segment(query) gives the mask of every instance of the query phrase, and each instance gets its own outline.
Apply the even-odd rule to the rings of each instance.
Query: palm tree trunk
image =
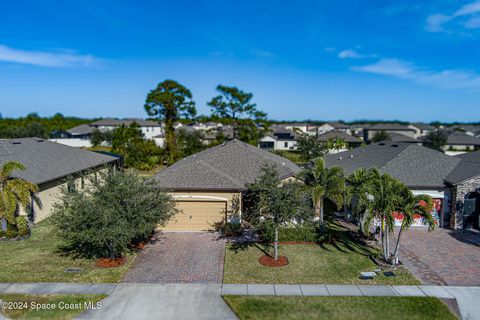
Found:
[[[385,236],[385,224],[382,216],[381,227],[381,241],[382,243],[383,257],[386,262],[386,253]]]
[[[319,202],[320,202],[320,213],[319,220],[320,224],[323,224],[324,222],[324,202],[322,197]]]
[[[400,231],[399,229],[399,232],[397,238],[395,249],[393,255],[395,258],[394,264],[398,264],[398,251],[400,246],[400,242],[403,229],[404,229],[402,224]]]
[[[390,256],[390,250],[389,233],[389,229],[387,224],[385,224],[385,238],[386,246],[385,244],[386,250],[386,258],[387,262]]]
[[[278,260],[278,226],[276,226],[275,229],[274,247],[274,259],[277,260]]]

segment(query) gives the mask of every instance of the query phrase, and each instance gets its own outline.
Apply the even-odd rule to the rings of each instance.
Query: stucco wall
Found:
[[[452,208],[450,224],[451,228],[455,229],[459,229],[463,228],[463,213],[464,201],[465,197],[468,193],[473,192],[480,190],[480,175],[473,178],[464,181],[460,183],[452,188]]]

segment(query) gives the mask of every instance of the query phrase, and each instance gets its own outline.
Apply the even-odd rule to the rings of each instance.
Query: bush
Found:
[[[133,242],[140,242],[147,239],[156,229],[157,224],[165,224],[176,211],[175,205],[170,196],[158,188],[153,180],[145,180],[133,173],[116,172],[109,174],[101,174],[99,179],[89,178],[90,188],[81,191],[63,189],[59,202],[55,204],[52,220],[57,229],[60,236],[65,242],[60,249],[76,257],[97,258],[118,258],[124,255],[129,249],[129,245]]]
[[[18,230],[16,226],[12,224],[8,223],[7,222],[7,227],[5,233],[5,237],[10,238],[14,238],[18,236]]]

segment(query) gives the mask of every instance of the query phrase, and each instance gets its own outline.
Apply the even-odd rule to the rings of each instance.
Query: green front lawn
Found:
[[[105,298],[106,295],[34,295],[12,294],[0,294],[0,299],[4,304],[1,314],[11,319],[71,319],[86,310],[86,303],[92,303],[95,307],[97,302]]]
[[[310,244],[298,244],[280,245],[279,254],[287,257],[290,263],[286,266],[273,268],[263,266],[257,261],[265,253],[262,244],[249,244],[245,245],[232,243],[227,246],[225,259],[224,278],[224,283],[257,283],[302,284],[385,284],[389,285],[398,284],[421,284],[418,280],[405,269],[399,268],[393,271],[397,275],[393,277],[386,277],[382,272],[372,280],[360,280],[360,272],[367,271],[373,271],[379,267],[370,259],[370,255],[375,254],[377,250],[352,241],[347,235],[344,228],[334,223],[328,225],[336,237],[335,244],[324,244],[320,245]]]
[[[224,296],[225,300],[237,315],[241,319],[343,319],[362,320],[386,319],[390,320],[405,319],[412,320],[447,319],[452,320],[457,319],[439,299],[427,297],[274,297],[244,296]]]
[[[0,242],[0,282],[88,282],[107,283],[118,282],[134,259],[134,255],[129,255],[127,263],[121,267],[115,268],[99,268],[95,267],[95,261],[83,259],[74,259],[64,256],[57,251],[57,247],[61,240],[57,237],[53,227],[46,220],[33,227],[31,237],[27,240],[7,242]],[[81,268],[84,270],[79,273],[68,273],[64,270],[68,268]]]

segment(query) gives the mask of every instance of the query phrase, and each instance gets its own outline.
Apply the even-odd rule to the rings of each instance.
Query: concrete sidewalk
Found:
[[[266,284],[228,284],[220,285],[186,284],[145,284],[137,283],[105,284],[57,283],[0,283],[0,293],[39,294],[109,294],[107,298],[102,301],[104,307],[99,310],[90,310],[80,316],[81,319],[148,319],[160,315],[162,319],[235,319],[236,317],[220,296],[225,295],[253,295],[288,296],[392,296],[405,297],[410,296],[431,297],[456,299],[461,313],[464,320],[480,320],[480,287],[425,286],[421,285],[415,286],[355,285],[306,285]]]

